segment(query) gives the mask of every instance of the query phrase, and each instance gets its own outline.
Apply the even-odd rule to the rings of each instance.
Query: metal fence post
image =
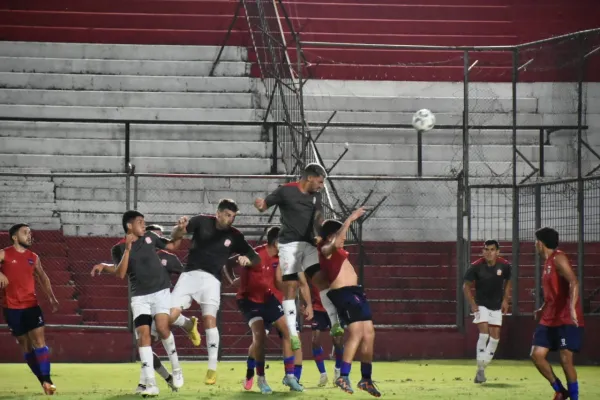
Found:
[[[464,332],[465,328],[465,306],[466,302],[462,293],[462,272],[465,265],[464,254],[465,249],[464,236],[464,208],[465,190],[462,176],[459,175],[457,182],[458,187],[457,194],[457,210],[456,214],[457,218],[456,257],[456,294],[457,298],[456,305],[456,325],[461,332]]]
[[[585,214],[584,187],[582,165],[582,133],[583,111],[583,84],[586,62],[584,47],[583,42],[583,38],[580,34],[578,38],[579,50],[579,64],[577,94],[577,202],[578,224],[578,232],[577,239],[578,243],[577,250],[577,274],[579,282],[579,300],[583,307],[584,293],[584,273],[585,251]]]
[[[535,285],[534,290],[535,302],[534,309],[536,310],[540,308],[541,304],[541,257],[539,253],[535,250],[535,268],[534,275]],[[534,187],[535,205],[535,230],[541,229],[541,185],[537,185]]]

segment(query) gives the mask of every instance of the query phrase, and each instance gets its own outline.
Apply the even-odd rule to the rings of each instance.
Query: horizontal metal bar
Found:
[[[291,179],[295,179],[299,176],[293,175],[254,175],[232,174],[185,174],[153,173],[135,173],[133,176],[140,178],[149,177],[178,178],[215,179],[272,179],[276,180]]]
[[[473,184],[468,186],[473,189],[487,189],[506,188],[512,188],[512,185],[508,184]]]
[[[85,325],[63,324],[45,324],[45,327],[55,329],[65,329],[72,330],[70,329],[93,330],[100,330],[121,331],[129,331],[126,326],[111,326],[89,325]],[[0,324],[0,328],[8,328],[8,324]]]
[[[545,186],[564,183],[575,183],[579,180],[576,178],[570,178],[566,179],[562,179],[550,181],[538,182],[529,183],[521,184],[517,185],[520,187],[526,187]],[[600,180],[600,176],[588,176],[580,178],[583,181]]]
[[[122,177],[124,178],[128,176],[126,173],[59,173],[61,172],[53,173],[30,173],[8,172],[0,172],[0,176],[25,177],[39,177],[60,178],[88,178],[111,177]]]
[[[433,182],[437,181],[441,182],[450,181],[457,181],[457,177],[453,176],[447,177],[429,177],[407,176],[379,176],[375,175],[367,176],[345,176],[341,176],[329,176],[328,179],[331,180],[344,180],[373,181],[433,181]]]

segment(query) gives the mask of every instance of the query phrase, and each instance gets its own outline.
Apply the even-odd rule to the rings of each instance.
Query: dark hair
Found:
[[[269,245],[273,245],[278,238],[280,230],[280,228],[276,226],[273,226],[267,230],[267,244]]]
[[[309,177],[321,177],[326,178],[327,174],[324,168],[320,165],[316,163],[309,163],[304,169],[302,173],[302,178],[305,179]]]
[[[499,243],[498,241],[494,239],[489,239],[491,240],[486,240],[484,243],[484,247],[488,246],[492,246],[492,245],[496,247],[496,251],[497,250],[500,248]]]
[[[322,225],[320,232],[320,237],[324,240],[330,235],[335,233],[341,228],[343,224],[339,221],[331,219],[330,220],[326,220]]]
[[[535,234],[536,239],[543,243],[546,247],[553,250],[557,248],[559,244],[559,235],[557,231],[553,229],[548,227],[544,227],[536,231]]]
[[[126,234],[128,231],[127,224],[132,222],[135,218],[140,217],[144,218],[143,214],[136,210],[128,210],[123,214],[122,221],[122,225],[125,232]]]
[[[237,213],[239,209],[237,204],[236,203],[233,199],[221,199],[219,202],[218,207],[218,211],[230,210],[231,211]]]
[[[25,223],[19,223],[10,227],[9,231],[8,231],[11,242],[14,242],[12,238],[15,234],[16,235],[19,230],[24,227],[29,227],[29,225]]]
[[[146,232],[151,231],[158,231],[162,233],[163,231],[163,227],[159,225],[155,224],[153,224],[146,227]]]

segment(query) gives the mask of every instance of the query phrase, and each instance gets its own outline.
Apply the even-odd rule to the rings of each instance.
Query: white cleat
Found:
[[[173,382],[173,386],[177,389],[181,388],[184,384],[184,380],[182,370],[181,368],[177,368],[179,369],[174,369],[172,372]]]
[[[334,368],[334,383],[335,385],[335,381],[341,376],[341,369],[337,368]]]
[[[328,382],[328,378],[327,373],[321,373],[318,385],[320,387],[326,386]]]
[[[139,383],[135,391],[135,394],[140,394],[146,389],[146,385]]]
[[[154,397],[159,395],[159,391],[158,387],[154,384],[147,384],[145,390],[141,392],[142,397]]]

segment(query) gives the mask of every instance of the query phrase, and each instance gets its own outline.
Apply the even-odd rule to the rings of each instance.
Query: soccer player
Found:
[[[376,398],[382,396],[372,381],[372,366],[374,339],[375,335],[371,310],[366,298],[363,287],[358,285],[358,278],[353,266],[348,259],[348,252],[343,249],[346,236],[351,224],[365,214],[365,209],[361,207],[353,212],[343,223],[333,220],[328,220],[323,223],[320,236],[322,239],[318,245],[321,270],[325,273],[330,284],[330,290],[328,296],[338,311],[342,323],[348,327],[349,335],[344,345],[343,359],[340,370],[340,376],[334,383],[344,391],[351,394],[353,390],[349,378],[351,364],[358,349],[360,348],[361,358],[361,370],[362,378],[358,384],[358,388],[367,392]]]
[[[44,331],[44,318],[36,296],[35,287],[36,280],[48,298],[53,312],[57,312],[59,304],[53,292],[50,281],[42,267],[39,256],[28,249],[32,243],[31,229],[26,223],[19,223],[11,227],[8,232],[13,245],[4,249],[0,250],[0,291],[2,295],[2,305],[5,319],[10,330],[22,349],[28,366],[39,381],[46,395],[53,395],[57,387],[53,384],[50,374],[51,367],[49,357],[49,350],[45,342]]]
[[[146,230],[144,215],[134,209],[124,212],[122,219],[123,228],[127,236],[112,248],[113,263],[117,265],[115,275],[123,280],[127,275],[131,288],[131,305],[138,342],[138,347],[141,363],[142,380],[147,387],[141,392],[142,396],[157,396],[159,392],[154,375],[152,350],[151,325],[155,323],[158,334],[169,357],[173,370],[173,386],[180,388],[184,383],[182,371],[180,366],[173,336],[170,330],[169,317],[171,300],[170,289],[171,284],[169,274],[156,253],[157,249],[176,250],[181,240],[170,241]],[[173,235],[179,235],[185,228],[185,221],[180,219],[177,226],[173,229]]]
[[[309,164],[305,168],[299,181],[282,185],[264,199],[258,197],[255,201],[255,206],[258,211],[262,212],[275,205],[279,207],[281,214],[282,226],[279,239],[279,254],[284,284],[284,296],[283,307],[287,323],[292,336],[292,345],[294,350],[299,349],[301,345],[296,326],[297,313],[295,300],[297,295],[298,285],[298,273],[304,273],[313,280],[314,285],[322,286],[321,299],[335,326],[331,334],[339,335],[344,334],[337,320],[337,311],[326,295],[328,288],[316,279],[323,274],[316,273],[320,268],[315,239],[323,221],[322,199],[320,192],[324,185],[326,171],[318,164]],[[310,298],[306,298],[308,319],[312,319],[312,304]]]
[[[234,254],[239,254],[238,263],[243,266],[260,265],[261,259],[245,239],[243,234],[232,226],[238,211],[238,205],[232,199],[223,199],[219,202],[215,216],[203,215],[197,215],[188,220],[187,217],[182,217],[183,229],[171,235],[174,240],[182,239],[186,232],[193,235],[185,270],[181,275],[172,293],[171,320],[172,324],[179,326],[189,324],[189,320],[181,315],[181,311],[190,307],[193,300],[201,306],[203,323],[206,336],[208,355],[208,368],[205,380],[205,384],[212,385],[216,383],[216,371],[218,359],[219,335],[216,319],[220,304],[222,271],[229,257]]]
[[[161,248],[157,253],[160,259],[161,263],[170,274],[180,274],[183,270],[183,266],[177,256]],[[157,354],[153,351],[153,362],[154,370],[165,380],[167,384],[173,391],[179,390],[174,384],[173,377],[164,366]],[[116,274],[116,267],[114,264],[100,263],[93,267],[91,273],[92,276],[98,275],[105,271],[112,274]],[[195,335],[199,338],[197,330],[197,318],[193,316],[190,320],[193,322],[191,329],[186,331],[191,338]],[[160,225],[150,225],[146,227],[146,232],[153,232],[162,237],[163,229]],[[159,341],[159,336],[156,330],[156,325],[153,320],[151,327],[151,335],[153,343]],[[140,376],[140,381],[136,389],[136,393],[141,393],[146,389],[146,385],[144,381],[144,376]]]
[[[483,257],[474,262],[466,272],[464,276],[463,291],[465,297],[469,303],[474,316],[474,323],[478,325],[479,335],[476,347],[477,365],[477,370],[474,382],[479,384],[486,381],[485,368],[491,363],[499,342],[502,323],[502,316],[508,312],[511,289],[511,267],[506,259],[499,257],[499,243],[495,240],[486,240],[483,247]],[[476,294],[474,298],[471,290],[475,282]]]
[[[545,261],[542,272],[542,283],[544,298],[544,302],[540,309],[534,311],[534,318],[540,319],[534,334],[531,356],[534,363],[540,373],[548,380],[555,392],[554,400],[570,399],[579,400],[579,390],[576,371],[573,362],[573,353],[579,352],[582,346],[584,321],[582,309],[579,297],[579,282],[565,253],[558,249],[559,241],[559,235],[557,231],[551,228],[545,227],[536,231],[536,249]],[[546,359],[548,351],[559,351],[561,365],[567,380],[567,390],[554,373],[552,368]]]
[[[243,268],[241,273],[240,284],[236,297],[239,310],[242,312],[252,331],[253,341],[249,349],[248,370],[244,384],[244,388],[249,391],[252,387],[255,367],[258,378],[257,382],[261,393],[267,394],[273,393],[267,382],[265,376],[265,357],[266,327],[275,326],[281,334],[283,343],[285,375],[284,383],[294,391],[303,391],[294,375],[294,354],[291,347],[290,334],[284,317],[282,305],[274,294],[274,272],[279,263],[277,238],[279,233],[279,228],[273,227],[267,233],[267,244],[254,248],[261,260],[260,264]]]

